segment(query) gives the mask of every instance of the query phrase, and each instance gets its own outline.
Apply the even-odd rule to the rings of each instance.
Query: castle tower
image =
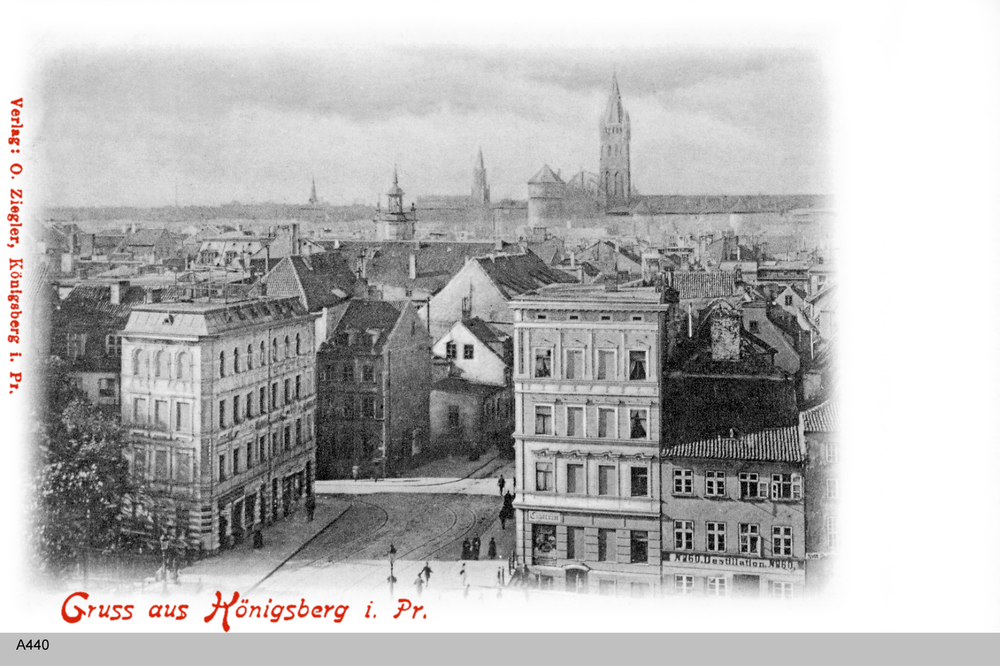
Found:
[[[394,168],[392,188],[387,192],[387,207],[385,211],[380,211],[375,221],[379,227],[381,239],[386,241],[397,240],[413,240],[415,233],[416,211],[413,205],[409,211],[404,210],[402,201],[404,193],[398,183],[398,171]]]
[[[630,174],[630,119],[622,104],[616,76],[613,76],[611,91],[606,109],[600,121],[600,153],[599,188],[600,198],[606,210],[627,205],[631,199],[632,186]]]
[[[486,172],[484,164],[482,151],[480,147],[478,154],[477,161],[474,167],[471,200],[472,205],[476,207],[488,206],[490,202],[490,195]]]
[[[560,176],[546,164],[528,181],[528,209],[529,227],[536,227],[545,226],[546,221],[559,221],[563,215],[563,201],[565,193],[565,185]]]

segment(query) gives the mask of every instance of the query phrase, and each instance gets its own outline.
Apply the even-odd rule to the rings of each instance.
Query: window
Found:
[[[175,481],[182,482],[190,482],[192,479],[192,468],[191,463],[192,459],[192,455],[187,452],[180,451],[175,453],[173,473]]]
[[[290,337],[286,335],[284,339],[284,354],[283,358],[287,359],[291,357]]]
[[[553,475],[551,462],[538,462],[536,465],[536,491],[549,491],[553,490]]]
[[[218,475],[219,481],[224,481],[226,478],[226,454],[219,454],[218,471]]]
[[[258,461],[264,461],[267,457],[267,435],[261,435],[258,440]]]
[[[278,353],[278,342],[276,337],[272,339],[271,352],[271,362],[273,363],[277,361]]]
[[[295,339],[295,354],[300,356],[301,352],[301,336],[297,332]]]
[[[135,447],[133,454],[132,466],[131,470],[133,475],[142,478],[146,476],[147,469],[146,466],[146,454],[144,449],[140,447]]]
[[[460,408],[456,405],[448,405],[448,426],[452,429],[459,429],[461,424],[460,415]]]
[[[78,333],[69,333],[67,336],[67,354],[71,360],[75,360],[84,356],[86,348],[86,334]]]
[[[581,464],[567,464],[567,493],[585,493],[586,489],[584,475],[584,466]]]
[[[284,450],[289,451],[291,447],[291,426],[286,426],[284,429]]]
[[[771,584],[771,596],[778,599],[789,599],[793,598],[794,585],[790,582],[780,581],[773,581]]]
[[[693,595],[694,581],[694,577],[691,575],[674,575],[674,593],[681,595]]]
[[[566,420],[567,426],[566,435],[569,437],[585,437],[584,424],[584,407],[566,407]]]
[[[297,419],[295,423],[295,445],[298,446],[302,444],[302,424],[301,419]]]
[[[102,378],[98,380],[98,395],[102,397],[114,397],[116,393],[115,386],[116,379],[112,378]]]
[[[761,556],[760,548],[761,544],[760,539],[759,525],[755,524],[748,524],[740,523],[739,530],[740,546],[739,544],[740,553],[746,555],[752,555]]]
[[[598,437],[603,438],[617,438],[616,410],[612,408],[598,408]]]
[[[261,413],[265,413],[267,410],[267,394],[266,387],[263,386],[259,388],[259,393],[258,406]]]
[[[759,321],[755,320],[751,320],[747,323],[749,323],[749,331],[752,333],[759,333]]]
[[[186,432],[190,432],[192,425],[192,407],[190,403],[178,402],[175,407],[176,411],[175,428],[177,431]]]
[[[446,359],[452,360],[457,358],[457,344],[453,342],[447,342],[445,347],[446,355]]]
[[[136,351],[133,357],[133,375],[136,376],[145,375],[147,371],[147,353],[141,349]]]
[[[158,378],[169,378],[169,356],[167,352],[163,351],[157,351],[155,359],[155,376]]]
[[[792,527],[774,526],[772,529],[772,555],[776,557],[790,557],[792,554]]]
[[[252,418],[252,404],[253,392],[248,392],[245,397],[245,418],[248,419]]]
[[[600,465],[598,468],[598,495],[613,496],[617,495],[617,487],[615,471],[615,466],[609,465]]]
[[[354,382],[354,367],[352,362],[349,361],[343,365],[342,376],[343,382],[348,383]]]
[[[191,358],[189,354],[185,352],[182,352],[178,354],[176,361],[177,378],[183,381],[187,381],[191,380]]]
[[[517,331],[517,345],[516,354],[518,361],[518,375],[524,375],[525,339],[524,331]]]
[[[240,407],[240,397],[241,396],[237,395],[233,397],[232,409],[233,419],[234,424],[239,423],[241,418],[242,414]]]
[[[706,580],[706,591],[709,596],[726,596],[727,592],[726,577],[708,577]]]
[[[570,321],[577,321],[580,319],[579,315],[575,314],[571,314],[567,316]]]
[[[534,353],[534,377],[538,378],[547,377],[551,377],[552,349],[537,349]]]
[[[611,321],[611,316],[609,315],[601,315],[600,317],[600,321]]]
[[[156,480],[165,481],[169,480],[168,463],[168,458],[169,452],[166,450],[158,449],[153,452],[153,478]]]
[[[219,378],[225,377],[225,356],[223,350],[219,355]]]
[[[555,563],[555,557],[557,544],[556,537],[556,525],[532,524],[532,555],[534,563],[538,564],[543,563]]]
[[[246,351],[246,365],[248,371],[253,369],[253,349],[252,344],[248,344]]]
[[[629,409],[630,439],[647,439],[648,435],[648,419],[649,409]]]
[[[687,469],[675,469],[673,472],[673,495],[693,495],[693,470]]]
[[[617,375],[615,370],[616,362],[616,350],[598,350],[597,355],[597,380],[604,380],[615,379]]]
[[[629,351],[629,380],[643,380],[647,379],[647,351],[634,351]]]
[[[584,528],[580,527],[567,527],[567,546],[566,559],[584,559],[585,554],[584,533]]]
[[[114,334],[108,334],[105,339],[105,349],[106,355],[120,356],[121,354],[122,341],[121,336]]]
[[[784,300],[784,305],[787,306],[792,306],[793,304],[793,296],[791,295],[785,295]]]
[[[583,351],[578,349],[571,349],[566,351],[565,356],[565,362],[564,371],[566,379],[583,379]]]
[[[726,524],[722,522],[710,522],[706,523],[706,546],[708,551],[713,552],[725,552],[726,548]]]
[[[147,400],[144,398],[135,398],[133,404],[133,423],[140,425],[146,424],[148,415],[147,406]]]
[[[301,375],[296,375],[295,382],[295,389],[294,396],[296,400],[301,399],[301,391],[302,379]]]
[[[802,496],[802,480],[800,475],[796,474],[772,474],[771,487],[771,498],[777,500],[800,500]]]
[[[233,353],[233,357],[234,373],[240,373],[240,353],[239,348],[234,348]]]
[[[366,383],[374,383],[374,366],[370,364],[366,364],[362,366],[362,381]]]
[[[253,464],[253,441],[246,443],[246,469],[248,470],[252,468]]]
[[[648,563],[648,532],[644,531],[631,531],[630,536],[630,563]]]
[[[826,479],[826,499],[837,499],[839,494],[839,485],[837,479]]]
[[[740,491],[740,495],[741,499],[765,499],[770,495],[767,483],[759,481],[759,475],[756,473],[739,473]]]
[[[706,482],[706,489],[705,493],[706,497],[726,497],[726,475],[724,471],[706,471],[705,484]]]
[[[463,347],[463,359],[468,360],[472,360],[474,357],[474,346],[466,343]]]
[[[375,418],[375,396],[362,396],[362,418]]]
[[[611,562],[615,561],[615,530],[609,529],[598,529],[598,550],[597,557],[598,561],[604,561]]]
[[[259,348],[259,364],[262,368],[266,363],[266,351],[265,342],[261,340]]]
[[[693,550],[694,544],[694,521],[674,520],[674,549],[680,551],[688,551]]]
[[[827,547],[832,550],[832,549],[836,548],[837,542],[836,517],[832,516],[827,516],[825,520],[826,542]]]
[[[543,314],[539,313],[540,314],[536,314],[536,320],[547,320],[547,314]]]
[[[643,320],[643,316],[641,315],[632,315],[631,317],[631,321],[636,322],[642,322]]]
[[[283,392],[284,404],[289,404],[291,401],[291,382],[290,378],[285,378],[283,381]]]
[[[648,482],[649,472],[646,467],[631,467],[631,497],[646,497],[649,495]]]
[[[838,460],[838,448],[836,443],[832,442],[825,442],[823,446],[824,452],[824,458],[827,463],[836,463]]]
[[[234,476],[240,473],[240,448],[234,448],[232,452],[233,467],[232,470]]]
[[[220,399],[219,404],[219,427],[224,429],[225,425],[225,401]]]
[[[535,434],[548,435],[552,434],[552,406],[535,405]]]

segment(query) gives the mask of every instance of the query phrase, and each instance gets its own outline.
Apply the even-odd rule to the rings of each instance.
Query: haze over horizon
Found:
[[[140,206],[203,205],[306,202],[314,176],[319,198],[332,204],[373,203],[388,188],[395,164],[408,201],[431,194],[468,195],[476,151],[482,147],[493,200],[526,198],[526,182],[545,162],[567,179],[581,169],[597,172],[598,126],[615,72],[632,124],[632,172],[639,194],[824,194],[829,192],[829,98],[819,56],[803,50],[515,50],[451,48],[398,48],[378,50],[304,51],[197,51],[113,50],[60,53],[39,69],[45,111],[39,136],[47,206]]]

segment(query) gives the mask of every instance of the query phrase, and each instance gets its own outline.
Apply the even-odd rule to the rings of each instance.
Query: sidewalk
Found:
[[[356,481],[350,480],[315,481],[315,489],[316,495],[398,493],[464,494],[469,495],[498,495],[496,479],[429,478],[399,478],[374,481],[369,479]]]
[[[493,448],[486,451],[478,460],[470,461],[467,456],[456,455],[430,460],[425,464],[402,473],[402,478],[491,478],[495,479],[502,473],[508,480],[514,472],[514,459],[504,460],[499,457],[497,450]]]
[[[206,585],[226,585],[234,589],[245,589],[257,583],[349,508],[350,500],[327,497],[317,497],[317,505],[313,522],[308,522],[302,500],[298,502],[292,513],[264,529],[264,547],[257,550],[252,549],[252,537],[248,538],[240,546],[215,556],[205,558],[180,571],[180,585],[186,587]]]

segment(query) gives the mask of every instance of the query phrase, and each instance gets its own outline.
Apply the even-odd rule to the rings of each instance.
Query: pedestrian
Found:
[[[499,477],[498,481],[499,493],[501,497],[504,495],[504,490],[506,482],[502,473]]]
[[[422,577],[418,574],[414,583],[416,588],[416,593],[418,597],[421,595],[424,585],[424,581]]]
[[[427,561],[424,568],[421,571],[427,585],[429,586],[429,582],[431,577],[432,571],[429,565],[429,561]]]
[[[472,545],[472,555],[471,559],[478,560],[481,546],[481,542],[478,536],[473,538]]]
[[[461,559],[466,560],[471,558],[471,546],[469,541],[466,537],[463,542],[462,551],[462,555]],[[464,570],[464,564],[463,566],[463,572]]]
[[[497,554],[497,549],[495,539],[491,537],[488,548],[488,559],[495,559]]]
[[[305,506],[307,513],[307,518],[309,522],[313,521],[315,511],[316,507],[316,500],[314,494],[310,493],[307,497],[305,502]]]
[[[506,516],[506,507],[505,507],[501,509],[499,516],[501,522],[502,530],[505,530]]]
[[[352,468],[352,476],[355,483],[358,479],[359,473],[359,466],[357,465],[353,465]]]
[[[468,588],[468,585],[466,579],[466,572],[465,563],[463,562],[459,573],[463,587]]]

